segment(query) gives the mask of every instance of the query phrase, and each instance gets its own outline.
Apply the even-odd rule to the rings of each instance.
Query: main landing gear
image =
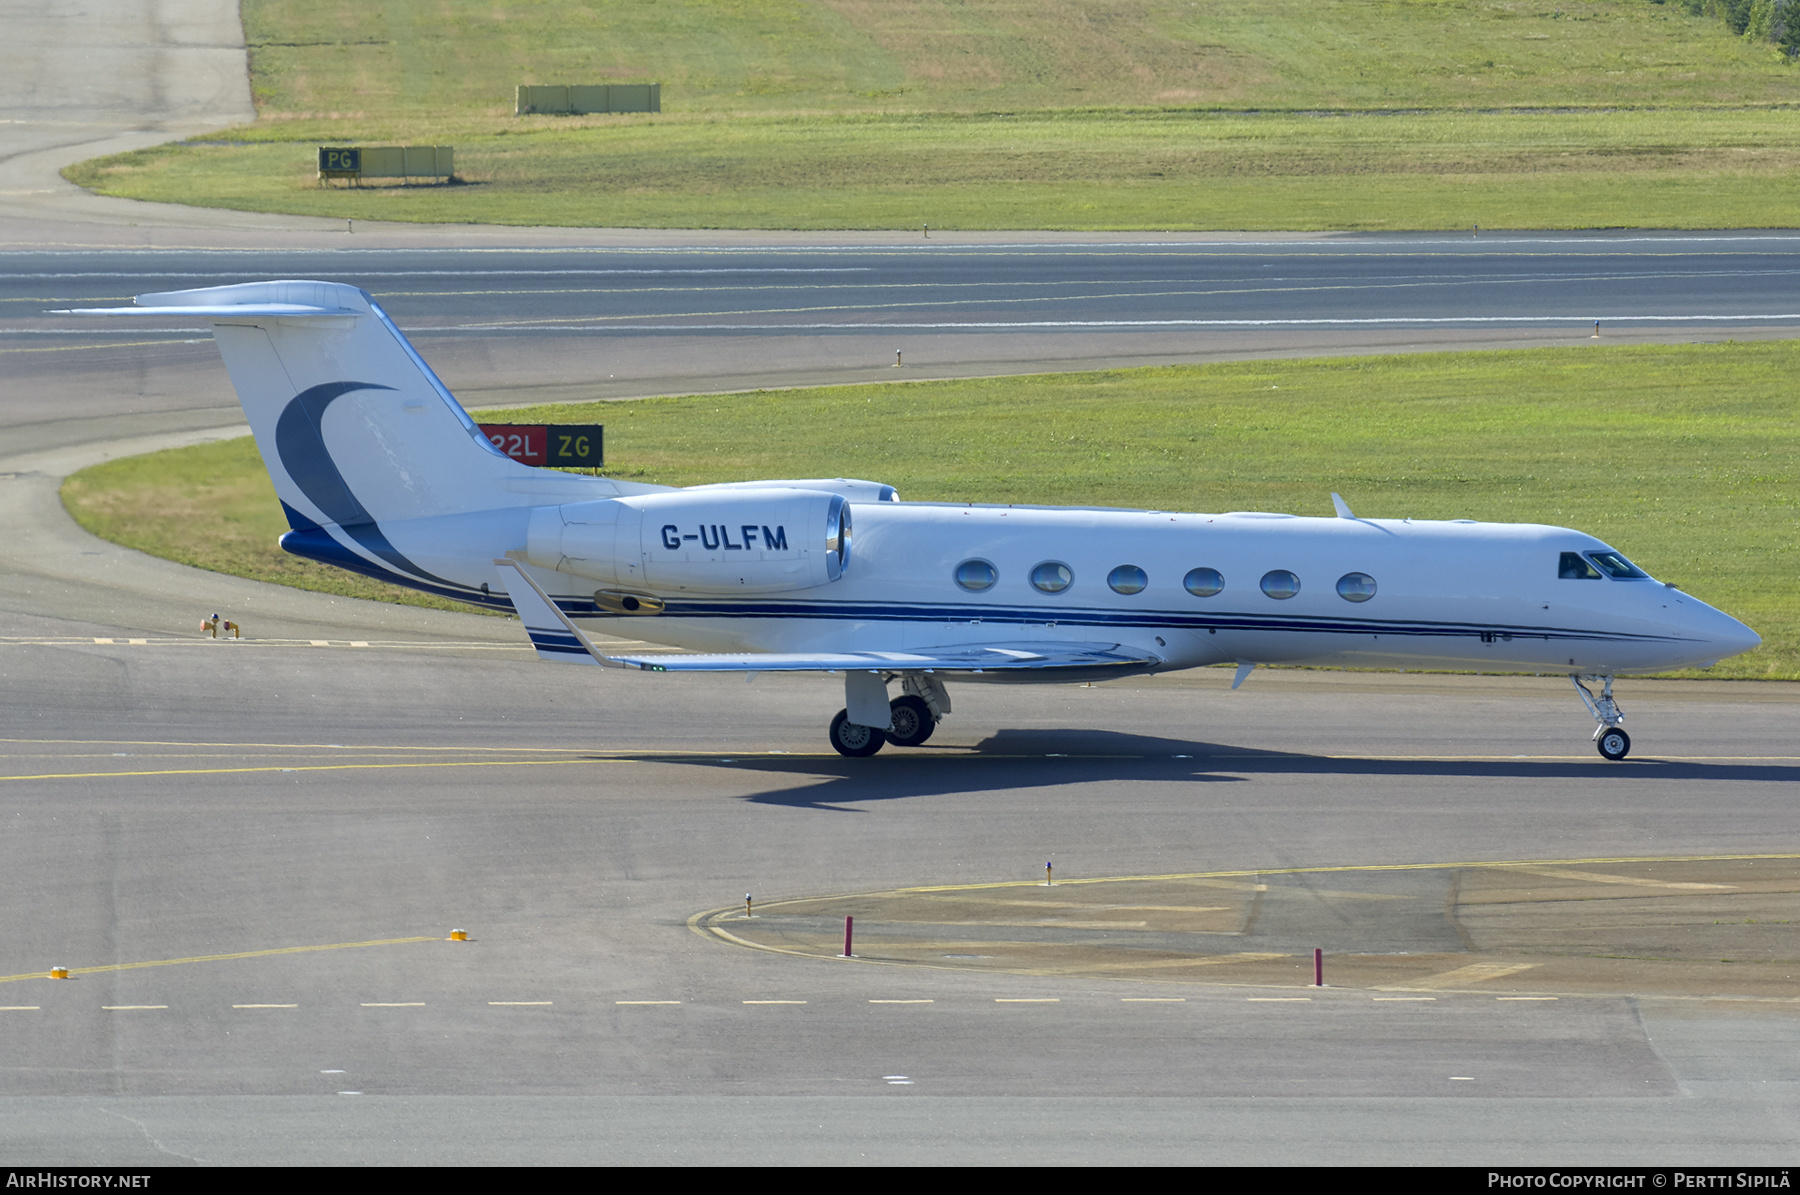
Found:
[[[1612,697],[1613,676],[1588,676],[1571,675],[1571,680],[1598,725],[1593,738],[1601,755],[1608,760],[1616,762],[1625,759],[1631,748],[1630,737],[1620,724],[1625,716]],[[1583,684],[1583,680],[1602,683],[1601,692],[1596,696],[1588,686]]]
[[[877,753],[886,742],[886,732],[880,729],[848,721],[848,710],[840,710],[831,721],[828,734],[832,747],[842,755],[853,757],[865,757]]]
[[[850,758],[872,756],[888,743],[909,747],[920,746],[930,738],[943,715],[950,712],[950,698],[943,684],[932,675],[912,673],[902,674],[903,694],[887,703],[888,725],[880,728],[849,719],[852,707],[864,718],[875,718],[886,693],[886,679],[866,674],[846,673],[847,708],[839,711],[830,724],[828,736],[833,749]]]

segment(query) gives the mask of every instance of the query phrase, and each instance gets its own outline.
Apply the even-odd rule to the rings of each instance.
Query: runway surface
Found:
[[[1636,752],[1620,767],[1600,761],[1566,680],[1259,672],[1237,693],[1215,672],[1093,687],[957,689],[957,711],[927,747],[850,762],[824,750],[823,726],[843,697],[832,678],[569,675],[535,663],[508,621],[331,599],[189,570],[91,540],[60,510],[59,479],[95,459],[238,431],[242,418],[204,333],[168,323],[101,324],[43,313],[152,291],[285,275],[352,281],[374,292],[470,404],[1073,369],[1256,356],[1559,344],[1677,341],[1792,335],[1800,310],[1793,234],[1327,237],[820,236],[384,226],[161,208],[75,194],[54,175],[63,161],[243,118],[226,4],[110,1],[84,17],[87,39],[121,48],[83,87],[77,122],[30,101],[44,86],[0,70],[0,455],[0,962],[0,1158],[11,1164],[704,1162],[1785,1164],[1800,1138],[1800,1020],[1777,972],[1800,951],[1757,892],[1726,939],[1755,965],[1697,991],[1636,991],[1611,971],[1582,991],[1534,989],[1530,970],[1497,968],[1436,909],[1461,864],[1549,860],[1594,884],[1618,859],[1798,854],[1795,685],[1622,682]],[[1062,879],[1247,871],[1274,892],[1232,952],[1292,974],[1130,979],[797,957],[733,945],[702,923],[741,902],[1037,879],[1048,860]],[[1307,985],[1305,945],[1456,953],[1424,992]],[[68,46],[77,23],[10,22],[20,61],[81,69],[39,47]],[[1276,870],[1428,865],[1432,887],[1393,877],[1312,881]],[[248,642],[199,642],[198,618],[218,610],[247,626]]]
[[[333,250],[11,252],[0,280],[0,358],[17,378],[181,369],[187,391],[168,379],[128,395],[109,384],[109,413],[145,400],[229,402],[207,344],[205,325],[167,319],[103,320],[46,315],[57,308],[129,304],[131,295],[280,276],[356,283],[374,294],[469,403],[580,398],[1095,368],[1264,356],[1788,336],[1800,322],[1800,239],[1788,235],[1407,237],[1085,243],[937,243],[673,246],[523,249],[386,247],[380,230]]]

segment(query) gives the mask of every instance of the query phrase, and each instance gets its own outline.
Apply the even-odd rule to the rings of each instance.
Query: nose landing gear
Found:
[[[1624,715],[1612,696],[1613,677],[1609,675],[1584,677],[1571,674],[1571,680],[1585,704],[1598,723],[1593,739],[1600,754],[1608,760],[1616,762],[1625,759],[1629,752],[1631,744],[1630,737],[1621,726]],[[1601,682],[1601,691],[1597,696],[1582,680]]]

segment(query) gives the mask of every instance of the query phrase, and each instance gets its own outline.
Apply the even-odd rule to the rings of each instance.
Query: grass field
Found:
[[[485,421],[604,421],[612,476],[681,485],[761,477],[862,476],[896,485],[905,499],[1100,504],[1208,511],[1262,509],[1328,516],[1335,489],[1364,517],[1472,518],[1572,525],[1612,542],[1649,571],[1748,621],[1766,642],[1706,675],[1800,680],[1800,416],[1791,394],[1800,347],[1777,342],[1745,345],[1593,348],[1246,363],[984,380],[842,387],[482,413]],[[113,462],[70,477],[64,502],[96,534],[186,563],[341,593],[370,594],[373,584],[280,554],[273,541],[285,527],[253,446],[244,440]]]
[[[1183,229],[1187,228],[1764,227],[1800,224],[1793,185],[1800,70],[1771,47],[1731,37],[1717,21],[1648,0],[1593,0],[1547,5],[1516,0],[1267,0],[1251,6],[1214,0],[970,0],[686,0],[582,6],[461,0],[245,0],[259,121],[188,143],[78,164],[67,176],[104,193],[241,208],[375,219],[659,227]],[[454,144],[462,186],[348,190],[314,185],[318,144]],[[661,80],[664,112],[658,115],[518,118],[510,110],[516,83]]]
[[[200,196],[233,208],[361,218],[579,226],[998,229],[1371,229],[1559,227],[1763,227],[1800,225],[1800,119],[1787,110],[1693,112],[1338,115],[1074,112],[997,116],[834,116],[618,123],[609,128],[562,128],[458,138],[459,186],[347,190],[314,186],[313,142],[167,146],[83,164],[70,177],[106,192],[174,203]]]
[[[384,137],[394,121],[464,117],[510,120],[516,84],[661,80],[664,111],[679,115],[849,111],[966,112],[1156,105],[1251,108],[1534,107],[1637,104],[1724,105],[1800,100],[1800,78],[1772,47],[1731,37],[1715,18],[1689,17],[1679,5],[1633,0],[1049,0],[624,0],[586,4],[537,0],[243,0],[256,99],[263,118],[307,122],[359,120]]]

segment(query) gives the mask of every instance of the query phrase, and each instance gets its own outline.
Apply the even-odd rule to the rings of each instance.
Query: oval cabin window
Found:
[[[1222,574],[1217,570],[1205,567],[1190,570],[1183,579],[1184,588],[1191,594],[1197,597],[1211,597],[1222,591],[1224,584]]]
[[[1132,595],[1143,591],[1147,585],[1147,575],[1142,568],[1132,565],[1121,565],[1112,570],[1108,576],[1108,585],[1114,591],[1123,595]]]
[[[1069,588],[1073,580],[1073,573],[1067,564],[1055,561],[1046,561],[1034,567],[1030,574],[1030,584],[1042,593],[1053,594],[1062,592]]]
[[[954,571],[954,579],[957,585],[967,591],[975,592],[985,591],[996,583],[998,574],[994,565],[983,559],[973,559],[962,562]]]
[[[1300,590],[1300,581],[1294,572],[1284,570],[1272,570],[1262,577],[1260,586],[1265,595],[1273,599],[1282,600],[1293,598]]]

